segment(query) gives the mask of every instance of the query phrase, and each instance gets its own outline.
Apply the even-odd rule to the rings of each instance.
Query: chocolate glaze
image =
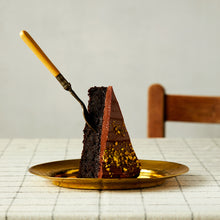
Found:
[[[134,151],[129,137],[119,105],[114,93],[113,88],[109,86],[106,93],[105,105],[103,119],[102,131],[101,142],[101,147],[100,158],[101,168],[98,177],[109,178],[137,177],[140,172],[140,164]]]

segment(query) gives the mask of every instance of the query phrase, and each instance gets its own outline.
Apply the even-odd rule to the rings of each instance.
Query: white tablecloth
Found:
[[[187,174],[174,178],[169,179],[161,186],[139,190],[118,190],[114,191],[82,190],[62,188],[53,185],[47,180],[33,175],[28,172],[28,168],[33,165],[46,162],[67,159],[73,159],[80,158],[82,147],[82,141],[78,139],[0,139],[0,219],[5,219],[9,220],[14,219],[98,219],[169,219],[220,219],[220,139],[168,139],[134,139],[132,142],[138,157],[142,159],[164,160],[182,163],[188,166],[190,170]]]

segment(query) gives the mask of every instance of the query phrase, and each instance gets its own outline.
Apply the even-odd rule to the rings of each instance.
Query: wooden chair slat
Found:
[[[192,122],[213,123],[220,123],[220,97],[216,97],[196,96],[186,96],[170,95],[166,95],[165,98],[165,121],[179,121]]]
[[[211,123],[220,123],[220,97],[212,96],[202,96],[176,95],[166,94],[164,88],[159,84],[154,84],[149,87],[148,94],[148,130],[147,137],[165,137],[165,122],[168,121],[192,122]]]

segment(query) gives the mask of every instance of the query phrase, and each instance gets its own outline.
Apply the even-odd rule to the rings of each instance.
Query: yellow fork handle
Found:
[[[40,60],[52,74],[56,77],[60,74],[59,70],[56,67],[50,60],[39,46],[29,34],[27,31],[23,30],[20,33],[20,37]]]

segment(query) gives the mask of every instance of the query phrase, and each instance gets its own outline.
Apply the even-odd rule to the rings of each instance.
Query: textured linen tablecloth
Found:
[[[220,139],[168,139],[133,139],[133,145],[139,159],[165,160],[182,163],[189,166],[190,170],[187,174],[174,178],[169,179],[161,186],[139,190],[113,190],[107,191],[70,189],[57,187],[47,180],[33,175],[28,172],[28,167],[41,163],[66,159],[73,159],[80,158],[82,147],[82,141],[78,139],[0,139],[0,219],[100,219],[220,219]]]

